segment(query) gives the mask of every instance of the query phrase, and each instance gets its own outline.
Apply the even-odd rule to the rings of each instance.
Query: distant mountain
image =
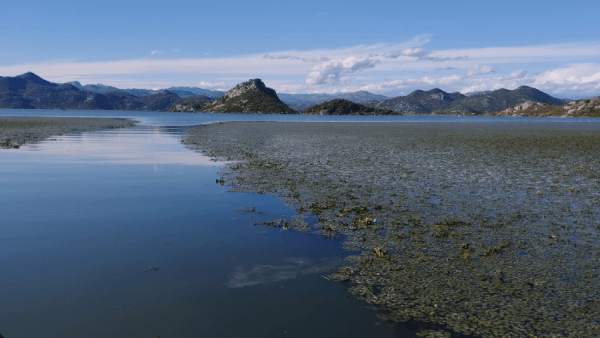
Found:
[[[342,99],[374,108],[391,110],[399,114],[410,115],[428,114],[451,115],[471,115],[494,114],[512,114],[518,116],[547,114],[561,116],[595,116],[597,110],[594,99],[574,101],[577,105],[577,109],[570,108],[565,111],[548,107],[541,109],[539,105],[523,108],[526,102],[540,103],[558,107],[565,107],[571,100],[555,98],[532,87],[522,86],[514,90],[503,89],[464,94],[458,93],[448,93],[436,88],[428,91],[416,90],[408,95],[391,98],[362,91],[351,93],[327,94],[277,94],[273,89],[267,88],[259,78],[238,85],[226,93],[191,87],[173,87],[156,91],[144,89],[123,89],[99,84],[93,85],[82,85],[77,81],[62,84],[52,83],[30,72],[15,77],[0,77],[0,108],[35,109],[128,110],[151,111],[163,111],[170,108],[174,111],[196,111],[254,113],[297,113],[290,106],[302,111],[319,104],[336,99]],[[328,114],[352,114],[356,111],[347,104],[336,101],[337,107],[329,106],[319,106],[318,110]],[[519,106],[519,110],[504,111]]]
[[[174,93],[167,90],[163,91],[165,92],[142,97],[137,99],[144,104],[143,109],[147,111],[164,111],[175,104],[182,101],[183,99]]]
[[[374,94],[366,91],[358,91],[351,93],[346,93],[334,94],[335,98],[345,99],[352,102],[364,104],[363,103],[373,100],[382,101],[390,98],[383,95]]]
[[[375,104],[374,107],[384,109],[390,109],[399,113],[412,115],[419,114],[429,114],[434,111],[448,107],[453,101],[465,98],[465,96],[459,93],[447,93],[437,88],[427,91],[417,90],[406,96],[402,96],[382,101]]]
[[[489,91],[490,90],[486,91],[481,91],[465,93],[464,95],[467,96],[471,96],[487,94],[491,93],[493,91]]]
[[[303,111],[302,114],[317,115],[400,115],[400,114],[388,109],[381,109],[370,107],[343,99],[335,99],[311,107]]]
[[[324,94],[288,94],[282,93],[278,94],[279,98],[290,107],[298,111],[302,111],[310,107],[330,100],[339,98],[342,99],[357,103],[364,103],[371,100],[380,101],[388,99],[386,96],[373,94],[365,91],[359,91],[352,93]]]
[[[191,97],[197,95],[203,95],[213,99],[217,98],[223,95],[226,92],[216,91],[193,87],[173,87],[166,89],[153,90],[132,88],[128,89],[122,89],[111,86],[108,86],[100,84],[93,84],[83,85],[78,81],[67,82],[82,90],[102,94],[114,92],[124,92],[139,97],[143,97],[162,93],[167,90],[183,98]]]
[[[437,88],[427,91],[417,90],[406,96],[402,96],[376,103],[370,102],[367,105],[379,108],[384,108],[393,110],[397,112],[409,115],[429,114],[452,115],[479,115],[499,111],[514,105],[520,104],[529,101],[557,105],[561,105],[567,102],[567,100],[557,99],[534,88],[526,86],[522,86],[514,90],[501,89],[489,92],[479,92],[468,96],[460,93],[447,93]]]
[[[103,94],[80,89],[81,85],[79,82],[66,83],[61,85],[49,82],[32,73],[28,73],[15,77],[0,77],[0,108],[45,109],[70,109],[93,110],[128,110],[161,111],[183,100],[174,93],[167,91],[146,96],[141,98],[122,91],[109,91]],[[97,91],[109,88],[106,86],[102,87],[96,86]]]
[[[115,87],[102,85],[103,84],[93,84],[83,85],[78,81],[74,81],[70,82],[67,82],[67,84],[70,84],[76,87],[80,90],[85,91],[89,91],[89,92],[101,94],[113,92],[118,92],[123,90],[120,89]]]
[[[567,103],[568,100],[557,99],[543,92],[531,87],[526,86],[522,86],[514,90],[499,89],[486,94],[476,95],[467,97],[463,100],[456,102],[444,111],[438,113],[447,113],[451,114],[462,113],[471,113],[476,115],[494,112],[508,108],[513,105],[520,104],[529,101],[555,105],[561,105]]]
[[[559,106],[536,102],[529,101],[498,112],[486,114],[486,115],[491,116],[522,117],[600,117],[600,97],[596,97],[589,99],[577,100],[571,101],[564,105]]]
[[[206,96],[202,95],[196,95],[194,96],[185,98],[183,101],[170,107],[168,111],[171,112],[197,112],[201,110],[204,106],[212,101],[212,99]]]
[[[297,112],[290,108],[281,101],[274,90],[265,86],[261,79],[252,79],[248,81],[237,85],[221,97],[203,106],[199,111],[206,112],[239,113],[276,114],[293,114]]]
[[[52,83],[43,79],[37,75],[31,72],[27,72],[27,73],[17,76],[15,78],[25,82],[23,83],[31,83],[36,84],[41,86],[54,87],[58,87],[59,85],[55,83]]]
[[[167,89],[175,93],[181,97],[184,98],[199,95],[205,96],[211,99],[216,99],[224,95],[226,93],[222,91],[204,89],[195,87],[172,87]]]

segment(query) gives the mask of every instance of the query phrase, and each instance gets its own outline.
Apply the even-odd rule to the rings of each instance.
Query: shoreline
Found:
[[[454,117],[462,118],[467,117],[496,118],[538,118],[542,119],[547,118],[574,119],[593,119],[600,118],[599,116],[579,116],[553,115],[544,116],[538,115],[501,115],[496,113],[474,114],[471,115],[467,114],[410,114],[386,115],[362,115],[358,114],[336,115],[329,115],[307,114],[300,113],[296,114],[283,114],[281,115],[300,116],[330,116],[334,117],[341,116],[349,116],[354,117],[358,116],[381,117]],[[0,108],[0,110],[20,110],[31,111],[40,110],[63,111],[86,111],[93,112],[97,111],[112,112],[118,111],[127,112],[146,112],[141,110],[117,110],[95,109],[68,109],[36,108],[29,109],[19,108]],[[254,115],[278,115],[280,114],[262,113],[246,113],[238,112],[234,113],[214,112],[179,111],[160,110],[162,111],[147,111],[153,113],[174,113],[197,114],[231,114]]]
[[[557,124],[504,122],[483,122],[403,124],[368,124],[352,122],[260,122],[228,122],[192,128],[184,134],[183,143],[217,160],[236,161],[222,168],[223,181],[235,191],[274,194],[306,217],[301,230],[317,232],[324,236],[344,236],[344,247],[362,253],[349,258],[346,265],[327,278],[350,283],[349,292],[377,309],[378,316],[389,324],[417,320],[447,326],[448,330],[468,335],[513,336],[578,333],[590,337],[600,334],[600,303],[596,304],[600,288],[593,280],[600,268],[598,250],[600,243],[600,196],[598,192],[600,183],[600,127],[584,123]],[[272,223],[294,229],[294,224]]]
[[[5,149],[18,148],[27,143],[33,143],[45,140],[52,136],[103,129],[123,128],[124,127],[134,126],[137,122],[124,119],[112,118],[65,117],[34,117],[12,116],[0,117],[0,146]]]

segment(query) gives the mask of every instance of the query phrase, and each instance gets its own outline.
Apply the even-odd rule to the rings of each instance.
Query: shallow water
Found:
[[[318,122],[350,122],[354,121],[359,122],[450,122],[505,121],[525,122],[529,121],[544,122],[587,122],[600,123],[600,119],[596,118],[538,118],[516,117],[465,117],[443,116],[323,116],[295,114],[291,115],[273,114],[239,114],[217,113],[180,113],[158,112],[118,111],[56,110],[34,109],[27,110],[23,109],[0,109],[0,116],[59,116],[82,117],[124,117],[142,121],[144,125],[161,126],[189,126],[218,121],[271,121],[294,122],[302,121],[307,122],[313,121]]]
[[[150,126],[102,131],[65,136],[13,150],[0,150],[0,212],[2,216],[0,238],[0,332],[6,337],[201,337],[269,336],[296,337],[317,336],[371,337],[392,336],[392,329],[376,325],[376,315],[360,302],[348,296],[342,284],[321,278],[341,264],[340,256],[346,255],[340,243],[313,235],[290,232],[251,224],[281,218],[290,219],[295,213],[273,196],[227,192],[228,188],[215,183],[219,165],[183,147],[177,137],[182,128]]]
[[[431,117],[364,117],[280,115],[199,114],[139,112],[22,110],[0,109],[0,115],[126,117],[142,121],[142,126],[59,137],[15,150],[0,150],[0,268],[0,331],[6,338],[43,336],[55,337],[198,337],[264,336],[301,337],[311,336],[378,337],[384,336],[415,337],[413,330],[402,328],[394,330],[375,324],[377,317],[365,304],[349,297],[344,285],[321,278],[340,264],[339,256],[347,255],[339,241],[251,224],[280,218],[291,219],[295,213],[273,196],[227,192],[227,187],[217,184],[219,165],[183,147],[178,140],[179,133],[190,126],[217,121],[368,121],[373,122],[536,121],[542,123],[582,122],[599,123],[600,119]],[[440,203],[433,197],[431,204]]]

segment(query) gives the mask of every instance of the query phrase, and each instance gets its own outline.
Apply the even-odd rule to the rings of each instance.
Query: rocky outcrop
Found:
[[[237,85],[226,93],[221,97],[203,106],[199,111],[206,112],[237,113],[274,114],[293,114],[297,112],[290,108],[281,101],[274,90],[265,86],[265,84],[259,79],[252,79],[248,81]]]
[[[520,117],[600,117],[600,97],[595,97],[590,99],[576,100],[560,106],[528,101],[524,103],[510,107],[504,110],[493,113],[487,114],[489,116]]]

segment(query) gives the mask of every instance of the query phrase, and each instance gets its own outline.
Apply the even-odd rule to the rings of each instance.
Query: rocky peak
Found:
[[[248,81],[241,83],[237,85],[232,89],[227,92],[223,97],[225,99],[230,99],[241,95],[247,92],[252,91],[259,91],[266,94],[270,96],[277,97],[276,93],[273,89],[266,87],[262,80],[257,78],[258,79],[251,79]]]
[[[236,86],[221,97],[201,107],[200,111],[234,113],[258,113],[262,114],[273,113],[277,113],[292,114],[297,112],[285,105],[278,97],[274,89],[266,87],[264,83],[259,79],[251,79],[251,80],[241,83]]]
[[[43,79],[37,75],[31,72],[28,72],[21,75],[15,77],[26,81],[29,82],[44,86],[55,87],[59,86],[58,85],[54,83],[52,83]]]

